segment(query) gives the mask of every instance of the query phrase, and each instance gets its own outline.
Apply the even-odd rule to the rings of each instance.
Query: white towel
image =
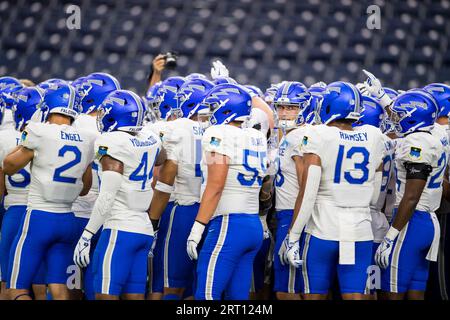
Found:
[[[339,264],[344,265],[354,265],[355,263],[355,242],[353,241],[340,241],[339,244]]]

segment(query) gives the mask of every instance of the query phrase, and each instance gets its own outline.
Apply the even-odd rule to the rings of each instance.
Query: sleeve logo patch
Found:
[[[210,145],[218,147],[220,145],[221,141],[221,139],[215,137],[211,137],[210,144]]]
[[[101,157],[106,155],[107,153],[108,147],[104,146],[99,146],[99,148],[97,152],[98,158],[102,158]]]
[[[21,141],[24,142],[25,141],[28,134],[26,131],[23,131],[21,137]]]
[[[416,160],[420,160],[421,158],[421,153],[422,149],[417,147],[411,147],[410,150],[409,157],[412,159]]]
[[[302,145],[306,146],[308,143],[308,137],[306,136],[304,136],[302,141]]]

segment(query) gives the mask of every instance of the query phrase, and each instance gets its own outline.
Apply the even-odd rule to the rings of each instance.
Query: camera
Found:
[[[172,69],[176,67],[177,65],[177,53],[172,51],[170,51],[165,54],[165,67],[169,68],[167,69]]]

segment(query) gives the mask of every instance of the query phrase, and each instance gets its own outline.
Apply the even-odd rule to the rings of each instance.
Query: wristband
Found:
[[[392,241],[394,241],[398,235],[400,231],[399,231],[395,228],[391,226],[388,231],[385,237]]]
[[[171,186],[160,181],[157,181],[155,188],[157,190],[166,193],[170,194],[174,192],[175,191],[175,187],[173,186]]]

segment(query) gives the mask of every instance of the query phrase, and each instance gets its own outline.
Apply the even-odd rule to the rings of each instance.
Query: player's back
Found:
[[[168,132],[164,135],[164,146],[167,152],[167,158],[178,163],[178,169],[175,181],[175,199],[179,205],[191,205],[200,201],[200,191],[202,179],[200,164],[202,153],[202,147],[201,143],[204,130],[200,127],[199,123],[186,118],[180,118],[171,123],[172,130]]]
[[[147,131],[141,132],[136,135],[132,135],[128,133],[119,131],[115,131],[102,134],[95,144],[95,148],[101,156],[107,155],[123,163],[122,183],[114,201],[113,207],[104,224],[104,228],[116,229],[124,231],[148,234],[152,234],[153,230],[150,220],[147,213],[153,193],[151,185],[153,177],[153,168],[160,149],[161,143],[159,139],[154,133]]]
[[[61,125],[45,123],[29,123],[22,135],[22,145],[34,151],[34,156],[31,169],[31,181],[28,202],[28,208],[52,212],[71,212],[71,208],[72,204],[79,195],[83,187],[82,177],[87,167],[93,160],[93,145],[95,137],[87,131],[83,130],[67,125]]]
[[[395,152],[396,188],[396,199],[395,206],[397,208],[404,195],[406,180],[406,169],[404,165],[405,162],[418,163],[424,163],[430,165],[432,169],[415,210],[429,212],[433,212],[439,208],[442,192],[442,183],[443,177],[448,160],[447,157],[447,151],[440,140],[437,135],[429,132],[414,132],[402,138],[398,139]]]
[[[310,127],[306,130],[301,149],[302,154],[313,153],[319,156],[321,160],[322,172],[321,179],[312,218],[307,227],[307,231],[322,239],[358,241],[373,239],[369,206],[373,191],[374,185],[375,172],[382,162],[384,146],[381,130],[371,126],[362,126],[354,130],[342,130],[334,126],[318,125]]]
[[[229,160],[228,172],[224,188],[215,215],[219,215],[231,213],[258,213],[259,209],[259,193],[267,168],[267,144],[266,139],[260,131],[252,128],[247,128],[243,129],[229,125],[217,125],[209,128],[205,131],[202,144],[203,152],[216,152],[228,156]],[[202,171],[205,183],[207,180],[207,172],[204,156],[202,159]]]
[[[7,193],[4,199],[4,206],[7,208],[12,205],[26,205],[27,201],[30,181],[30,165],[27,165],[26,167],[20,170],[15,174],[11,176],[5,176],[5,185]],[[0,166],[7,154],[16,147],[20,143],[21,133],[12,128],[2,130],[0,137]]]
[[[387,136],[383,134],[385,148],[383,160],[382,179],[380,194],[376,205],[372,209],[380,213],[385,204],[387,197],[388,189],[391,179],[394,168],[394,155],[395,149],[393,140]]]

